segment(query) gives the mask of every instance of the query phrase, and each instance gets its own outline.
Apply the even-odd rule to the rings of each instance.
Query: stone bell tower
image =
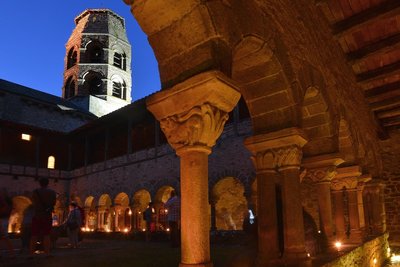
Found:
[[[64,79],[62,97],[71,101],[99,117],[111,112],[131,103],[131,46],[127,38],[125,24],[125,20],[115,13],[108,9],[87,9],[75,18],[75,22],[76,26],[71,35],[66,45],[66,49]]]

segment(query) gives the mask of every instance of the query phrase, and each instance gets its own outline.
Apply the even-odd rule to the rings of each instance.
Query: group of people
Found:
[[[28,260],[34,257],[38,241],[42,244],[45,257],[52,257],[51,250],[52,246],[51,237],[53,225],[53,210],[56,203],[56,192],[48,187],[49,181],[46,177],[39,180],[40,187],[34,190],[31,197],[32,203],[25,209],[23,219],[21,223],[21,239],[22,251],[29,248],[29,255]],[[15,257],[14,249],[11,241],[8,235],[8,227],[9,219],[13,206],[12,201],[8,194],[7,189],[0,189],[0,240],[4,240],[6,244],[11,258]],[[65,227],[67,231],[71,248],[78,248],[78,235],[83,222],[82,219],[83,215],[76,202],[70,202],[68,215],[66,219],[60,226]]]
[[[168,200],[165,204],[165,206],[167,213],[168,226],[170,230],[170,238],[172,247],[180,247],[180,198],[173,189],[170,194],[170,198]],[[146,241],[150,241],[151,237],[151,233],[155,231],[155,218],[156,218],[154,205],[151,201],[147,208],[144,212],[144,219],[146,222]]]

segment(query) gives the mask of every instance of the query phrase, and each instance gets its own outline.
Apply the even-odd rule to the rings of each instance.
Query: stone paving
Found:
[[[168,242],[164,241],[154,242],[148,242],[125,239],[85,239],[77,250],[67,247],[68,241],[66,237],[58,239],[56,249],[53,249],[53,258],[46,258],[43,254],[39,254],[33,259],[28,259],[28,253],[20,253],[20,244],[19,240],[13,240],[15,247],[16,257],[11,259],[8,256],[3,243],[0,243],[1,254],[0,263],[0,267],[33,267],[37,266],[44,267],[72,267],[79,266],[108,267],[112,266],[119,267],[178,267],[180,258],[180,249],[170,247]],[[236,263],[231,263],[236,254],[243,254],[243,248],[233,245],[225,246],[219,245],[212,248],[212,256],[215,267],[236,266]]]

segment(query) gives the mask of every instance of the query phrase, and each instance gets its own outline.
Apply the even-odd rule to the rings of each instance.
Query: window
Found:
[[[114,81],[113,84],[113,91],[112,95],[116,97],[121,98],[122,88],[122,87],[121,83],[117,82]]]
[[[91,71],[85,75],[84,78],[84,87],[87,92],[92,95],[95,95],[106,94],[106,93],[104,89],[101,73]]]
[[[77,52],[72,48],[71,48],[68,53],[67,58],[67,69],[68,69],[75,65],[77,61]]]
[[[104,56],[103,47],[100,42],[92,41],[94,42],[90,42],[87,46],[85,54],[86,54],[87,63],[103,63],[104,61]]]
[[[122,53],[115,52],[114,55],[114,63],[113,65],[123,70],[126,70],[126,55]]]
[[[72,97],[75,96],[75,83],[73,79],[71,78],[73,77],[69,77],[66,83],[65,87],[64,98],[68,98],[67,99]]]
[[[54,169],[55,167],[55,158],[54,156],[50,156],[48,157],[48,161],[47,168],[50,169]]]
[[[27,134],[22,134],[21,137],[22,140],[29,141],[31,140],[31,135]]]
[[[112,79],[113,87],[112,96],[120,98],[125,100],[126,98],[126,85],[124,81],[118,76],[114,76]]]

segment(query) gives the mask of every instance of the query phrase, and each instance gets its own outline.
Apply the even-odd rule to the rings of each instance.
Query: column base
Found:
[[[206,263],[192,264],[181,263],[180,262],[179,267],[213,267],[213,263],[211,262]]]
[[[306,252],[288,252],[284,253],[282,260],[284,262],[284,266],[297,267],[310,267],[312,266],[312,262],[310,257],[308,257]]]
[[[358,244],[363,243],[364,239],[364,236],[363,231],[359,230],[353,230],[355,231],[351,231],[350,234],[348,241],[349,243],[354,244]]]

